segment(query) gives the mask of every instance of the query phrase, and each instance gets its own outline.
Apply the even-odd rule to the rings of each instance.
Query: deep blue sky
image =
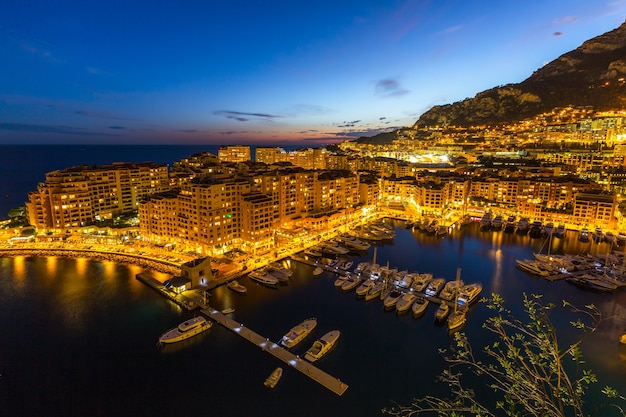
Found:
[[[80,0],[5,1],[0,14],[0,143],[252,143],[317,143],[374,134],[382,130],[411,125],[431,106],[460,100],[497,85],[520,82],[538,68],[593,37],[618,27],[626,19],[626,0],[488,0],[274,1],[238,1]]]

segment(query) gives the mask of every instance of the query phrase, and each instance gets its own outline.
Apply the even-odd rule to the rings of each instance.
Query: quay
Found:
[[[344,394],[348,387],[347,384],[316,367],[307,361],[294,354],[236,321],[229,318],[215,309],[209,307],[200,311],[212,320],[218,323],[261,348],[263,351],[267,352],[308,377],[340,396]]]
[[[180,306],[188,310],[193,310],[201,307],[201,302],[198,297],[190,298],[185,296],[185,294],[177,294],[167,289],[163,283],[154,278],[150,272],[146,270],[136,275],[135,278],[157,291]]]

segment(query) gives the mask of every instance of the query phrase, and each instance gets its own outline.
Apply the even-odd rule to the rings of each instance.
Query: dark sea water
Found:
[[[413,397],[447,392],[435,379],[445,365],[437,349],[449,347],[452,339],[446,328],[434,324],[434,305],[420,319],[384,311],[381,300],[358,300],[354,292],[344,293],[333,286],[335,275],[328,272],[313,278],[311,267],[292,261],[294,275],[288,285],[271,290],[245,278],[241,282],[248,287],[248,294],[242,296],[222,287],[214,290],[209,304],[218,309],[235,307],[234,319],[276,342],[292,326],[309,317],[318,317],[318,328],[294,352],[302,355],[315,338],[334,328],[343,332],[337,346],[317,366],[350,385],[341,398],[216,323],[207,333],[159,351],[155,346],[158,336],[194,314],[183,310],[135,279],[140,267],[51,257],[47,258],[0,258],[0,410],[8,410],[7,416],[174,416],[196,414],[224,416],[374,416],[395,402],[406,404]],[[549,282],[529,275],[515,268],[515,258],[527,258],[543,247],[543,240],[499,232],[480,232],[477,224],[440,239],[398,227],[394,243],[377,246],[377,262],[410,271],[427,272],[452,280],[458,267],[465,282],[482,282],[485,296],[493,292],[501,294],[515,313],[521,313],[522,293],[543,294],[545,300],[559,306],[552,317],[564,344],[575,337],[568,323],[573,317],[560,307],[563,298],[579,306],[594,303],[605,315],[624,314],[626,291],[602,294],[583,291],[564,282]],[[582,346],[588,366],[596,371],[600,380],[596,390],[608,384],[626,394],[626,349],[617,342],[626,322],[613,319],[603,324]],[[464,329],[477,350],[493,339],[481,326],[491,312],[481,303],[471,307]],[[606,245],[583,245],[571,231],[565,239],[554,240],[553,251],[605,253]],[[264,387],[263,382],[276,366],[286,368],[283,377],[273,391]],[[351,258],[356,262],[373,258],[374,247],[365,254]]]
[[[45,180],[45,173],[55,170],[67,168],[82,164],[91,165],[102,165],[114,162],[151,162],[163,164],[169,164],[198,152],[204,151],[217,154],[218,146],[210,145],[178,145],[158,146],[132,145],[122,146],[98,145],[84,146],[80,145],[1,145],[0,150],[0,219],[4,219],[9,210],[24,203],[27,199],[27,192],[36,190],[38,183]]]

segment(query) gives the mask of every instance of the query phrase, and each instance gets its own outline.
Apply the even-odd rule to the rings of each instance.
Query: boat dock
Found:
[[[215,309],[209,307],[200,311],[212,320],[231,330],[235,333],[254,344],[291,367],[299,371],[341,397],[348,388],[347,384],[316,367],[310,363],[250,329],[238,322],[227,317]]]

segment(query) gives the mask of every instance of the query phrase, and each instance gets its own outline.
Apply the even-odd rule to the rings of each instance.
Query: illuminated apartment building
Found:
[[[30,223],[42,232],[72,232],[99,219],[111,218],[116,215],[131,212],[137,208],[139,201],[152,194],[167,190],[169,185],[167,166],[150,163],[116,163],[102,166],[80,166],[46,173],[46,180],[38,185],[38,190],[29,193],[26,205]]]
[[[614,196],[605,194],[580,193],[575,196],[573,211],[573,218],[582,225],[601,226],[609,226],[614,227],[616,205]]]
[[[327,169],[327,161],[328,151],[324,148],[312,148],[298,149],[290,151],[286,151],[282,148],[278,147],[256,147],[256,162],[261,162],[269,165],[282,162],[288,162],[297,167],[301,167],[307,169]]]
[[[233,163],[251,161],[251,157],[250,146],[246,145],[231,145],[227,146],[221,146],[218,151],[218,159],[222,162],[235,162]]]
[[[139,217],[142,236],[156,243],[175,243],[199,253],[215,255],[237,248],[253,253],[263,253],[272,247],[274,230],[293,221],[306,223],[306,218],[313,215],[320,217],[330,216],[345,209],[350,209],[358,204],[358,176],[346,171],[313,171],[295,168],[277,170],[244,177],[222,178],[212,177],[196,178],[182,185],[176,193],[169,192],[153,196],[139,205]]]

